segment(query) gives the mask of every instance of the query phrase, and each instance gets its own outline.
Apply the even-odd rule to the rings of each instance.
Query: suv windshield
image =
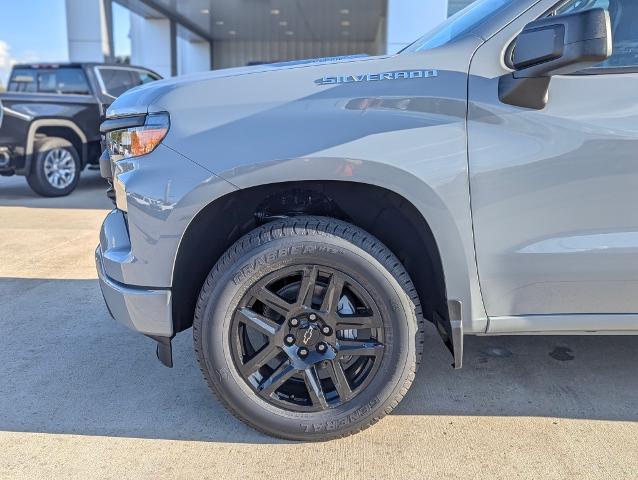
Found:
[[[444,22],[439,26],[411,45],[405,48],[402,52],[417,52],[438,47],[462,36],[481,24],[491,16],[510,4],[512,0],[478,0],[454,15]]]

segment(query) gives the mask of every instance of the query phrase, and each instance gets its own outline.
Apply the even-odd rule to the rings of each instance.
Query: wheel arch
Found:
[[[26,139],[24,173],[28,174],[31,168],[37,135],[42,134],[49,136],[64,138],[73,144],[80,157],[80,161],[82,166],[86,165],[88,158],[88,141],[85,133],[76,123],[68,119],[54,118],[48,118],[46,119],[39,119],[32,121],[29,127]]]
[[[209,203],[197,213],[182,236],[174,264],[172,281],[173,297],[173,320],[176,333],[191,327],[194,309],[200,287],[212,267],[228,247],[243,235],[271,217],[275,218],[279,215],[311,214],[339,218],[350,222],[378,237],[400,258],[413,279],[423,306],[425,317],[434,322],[446,343],[455,356],[455,364],[460,367],[460,350],[462,346],[462,328],[460,308],[450,308],[449,302],[457,302],[457,296],[451,297],[449,289],[450,281],[459,283],[458,274],[444,260],[455,249],[457,255],[465,256],[460,239],[449,241],[455,234],[449,230],[455,228],[450,216],[445,227],[441,226],[443,212],[447,210],[440,200],[434,202],[433,192],[424,192],[429,187],[420,185],[425,197],[430,199],[429,208],[439,225],[434,225],[412,201],[401,194],[382,186],[364,182],[337,180],[307,180],[281,182],[250,186],[227,194]],[[467,273],[463,280],[468,291],[470,279]],[[446,232],[437,232],[436,227],[445,228]],[[460,318],[451,318],[450,312]]]

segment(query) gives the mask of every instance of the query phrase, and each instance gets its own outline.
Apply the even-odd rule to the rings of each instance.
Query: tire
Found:
[[[253,428],[270,435],[290,440],[323,441],[353,434],[371,426],[395,408],[409,389],[422,356],[424,323],[419,299],[409,276],[396,256],[376,238],[359,228],[345,222],[325,217],[295,217],[266,224],[254,230],[236,242],[214,266],[202,287],[196,307],[193,329],[195,351],[204,377],[215,395],[230,412]],[[266,343],[261,347],[253,343],[257,337]],[[288,379],[271,392],[283,377]],[[314,293],[305,296],[298,293],[303,290]],[[314,278],[316,287],[306,288]]]
[[[79,182],[81,166],[79,156],[76,150],[70,142],[62,138],[54,137],[44,137],[36,142],[34,154],[34,160],[30,172],[27,177],[27,181],[32,190],[42,196],[49,197],[57,197],[69,195],[77,186]]]

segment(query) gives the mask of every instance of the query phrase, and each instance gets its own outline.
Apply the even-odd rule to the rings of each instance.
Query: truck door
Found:
[[[624,331],[638,328],[638,2],[634,0],[571,0],[566,2],[542,1],[486,42],[476,53],[470,70],[468,127],[470,180],[477,260],[482,292],[490,322],[489,331],[554,331],[597,330]],[[500,101],[498,90],[499,77],[511,73],[506,64],[517,36],[528,23],[548,15],[568,13],[596,7],[606,8],[610,13],[613,36],[613,57],[597,66],[577,74],[552,76],[547,106],[539,110],[508,105]]]

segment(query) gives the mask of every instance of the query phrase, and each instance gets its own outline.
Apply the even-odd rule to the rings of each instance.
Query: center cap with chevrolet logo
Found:
[[[313,313],[294,316],[287,322],[290,328],[288,333],[283,339],[285,346],[293,348],[293,355],[305,360],[309,355],[311,351],[315,351],[321,355],[327,353],[329,349],[329,342],[334,332],[332,328],[323,321],[319,317],[316,313],[312,312]]]
[[[319,330],[316,326],[311,324],[305,329],[300,330],[301,338],[303,345],[311,347],[315,345],[319,337]]]

